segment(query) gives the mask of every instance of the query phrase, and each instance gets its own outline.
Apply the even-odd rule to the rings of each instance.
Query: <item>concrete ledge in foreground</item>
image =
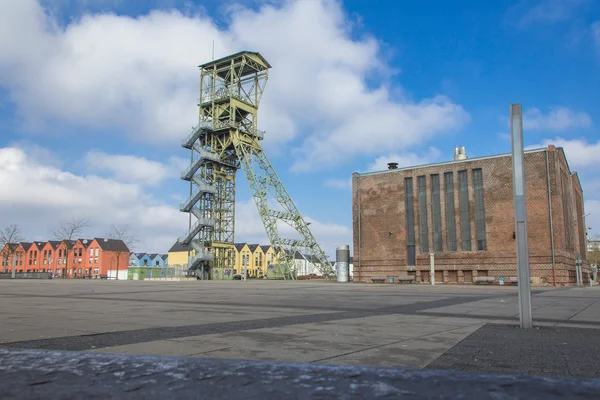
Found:
[[[264,399],[289,398],[303,399],[318,398],[387,398],[420,399],[425,398],[448,399],[461,397],[481,399],[488,398],[501,399],[596,399],[600,393],[600,380],[491,375],[448,371],[414,371],[384,368],[274,363],[225,359],[160,357],[0,348],[0,391],[3,399],[51,398],[56,399],[79,398],[129,398],[152,399],[178,398],[237,399],[257,398]]]

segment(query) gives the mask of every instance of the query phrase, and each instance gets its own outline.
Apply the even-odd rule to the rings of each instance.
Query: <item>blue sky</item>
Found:
[[[588,225],[600,233],[600,175],[596,156],[600,151],[600,3],[592,0],[472,1],[259,1],[153,1],[102,0],[14,1],[0,0],[0,186],[0,224],[18,223],[30,239],[45,239],[50,225],[63,218],[86,217],[90,219],[89,235],[102,236],[109,225],[127,223],[139,230],[139,251],[165,251],[185,229],[185,218],[176,208],[186,195],[187,185],[177,177],[188,155],[179,142],[196,122],[197,65],[211,59],[213,39],[217,58],[241,50],[260,51],[273,65],[259,113],[259,128],[266,130],[264,148],[301,211],[311,220],[315,235],[328,249],[351,241],[350,174],[385,168],[388,161],[411,165],[451,159],[453,145],[465,145],[470,157],[510,152],[507,118],[510,102],[524,104],[526,146],[544,146],[551,142],[564,147],[572,170],[578,171],[583,183]],[[265,242],[265,236],[241,172],[238,176],[237,241]]]

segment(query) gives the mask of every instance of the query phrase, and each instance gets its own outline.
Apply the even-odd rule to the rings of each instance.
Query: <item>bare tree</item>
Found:
[[[25,240],[22,236],[22,232],[18,225],[14,224],[5,227],[0,233],[0,248],[3,253],[3,258],[5,267],[3,272],[7,272],[9,263],[12,264],[13,270],[15,267],[14,262],[12,259],[16,251],[16,246],[11,246]]]
[[[590,247],[588,250],[587,257],[589,264],[595,264],[600,269],[600,234],[595,234],[592,238],[588,240]]]
[[[54,239],[60,241],[65,245],[66,259],[65,268],[68,275],[68,266],[70,253],[73,247],[75,240],[82,235],[84,229],[89,226],[89,222],[87,218],[81,218],[79,219],[73,218],[70,220],[63,220],[56,224],[51,230],[51,234]]]
[[[110,239],[123,241],[129,250],[139,241],[137,233],[128,225],[126,224],[124,225],[112,225],[109,232],[107,236]],[[118,275],[120,263],[120,257],[124,250],[120,247],[117,247],[115,252],[116,256],[116,279],[119,280]]]

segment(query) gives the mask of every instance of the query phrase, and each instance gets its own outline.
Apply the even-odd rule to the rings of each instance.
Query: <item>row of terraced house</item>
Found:
[[[100,238],[80,239],[76,240],[23,242],[6,244],[0,252],[1,272],[11,272],[14,268],[17,273],[36,272],[48,272],[57,277],[104,277],[108,275],[109,270],[120,269],[127,269],[130,257],[130,250],[122,240]]]

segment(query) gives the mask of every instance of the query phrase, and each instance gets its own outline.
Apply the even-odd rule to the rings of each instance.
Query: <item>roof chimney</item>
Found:
[[[394,162],[391,162],[387,164],[388,166],[388,170],[397,169],[398,167],[398,163]]]
[[[466,152],[466,150],[464,146],[455,146],[454,149],[453,161],[464,160],[468,158]]]

